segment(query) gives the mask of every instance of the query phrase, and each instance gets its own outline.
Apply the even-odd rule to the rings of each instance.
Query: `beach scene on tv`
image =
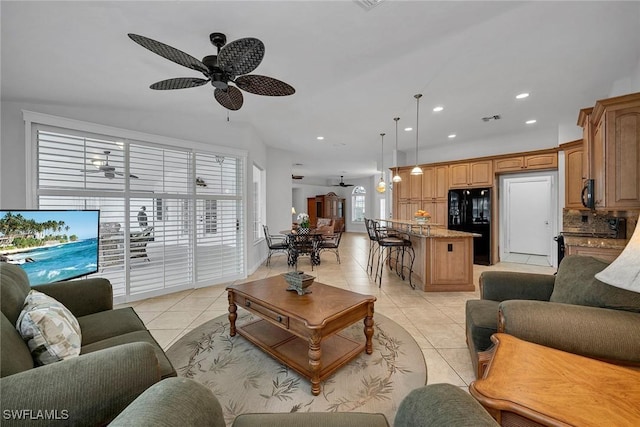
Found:
[[[50,210],[19,210],[11,211],[1,210],[0,215],[0,261],[18,265],[27,273],[31,286],[71,279],[96,272],[98,268],[98,235],[99,211],[95,210],[56,211]]]

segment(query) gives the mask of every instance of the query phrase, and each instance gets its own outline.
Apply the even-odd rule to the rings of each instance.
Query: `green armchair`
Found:
[[[480,277],[481,300],[468,300],[466,306],[466,331],[467,343],[476,374],[480,378],[488,361],[486,352],[491,346],[490,336],[496,332],[504,332],[528,341],[565,351],[618,364],[640,367],[640,294],[610,286],[595,279],[595,275],[606,267],[608,263],[589,256],[571,255],[563,259],[556,275],[548,275],[499,271],[483,272]]]
[[[116,416],[142,392],[162,379],[176,376],[175,370],[163,351],[131,307],[113,310],[112,286],[107,279],[77,280],[37,286],[37,290],[54,298],[65,305],[78,320],[82,337],[80,356],[37,367],[28,346],[16,329],[16,323],[22,309],[25,298],[31,289],[26,273],[18,266],[0,262],[0,384],[2,425],[24,424],[20,417],[26,417],[32,421],[42,411],[67,425],[104,425]],[[42,419],[41,425],[52,420]]]

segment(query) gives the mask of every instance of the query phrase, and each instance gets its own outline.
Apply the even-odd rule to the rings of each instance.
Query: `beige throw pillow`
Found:
[[[37,365],[43,365],[78,356],[81,348],[81,333],[79,324],[76,318],[64,305],[53,298],[35,290],[31,290],[25,300],[23,309],[17,321],[16,328],[26,342]]]

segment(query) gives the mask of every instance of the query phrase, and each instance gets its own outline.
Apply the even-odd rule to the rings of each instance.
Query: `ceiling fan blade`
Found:
[[[124,173],[120,172],[112,172],[115,174],[120,176],[124,176]],[[130,174],[129,177],[132,178],[138,179],[139,177],[132,174]]]
[[[238,110],[242,107],[243,103],[243,97],[241,92],[236,87],[230,86],[225,90],[216,88],[214,92],[215,99],[224,107],[228,109],[233,111]]]
[[[242,38],[229,43],[222,47],[218,55],[218,64],[228,75],[235,76],[249,73],[255,69],[261,62],[264,56],[265,48],[263,42],[255,38]]]
[[[287,96],[295,93],[295,89],[288,84],[277,79],[265,76],[253,74],[254,75],[246,75],[238,77],[235,81],[236,85],[241,89],[254,94],[268,96]]]
[[[168,90],[188,88],[194,87],[201,86],[205,84],[211,80],[205,79],[185,77],[179,78],[173,78],[160,81],[155,83],[150,86],[151,89],[158,90]]]
[[[160,42],[154,40],[140,35],[129,33],[128,36],[135,42],[145,48],[171,61],[183,66],[208,74],[209,70],[201,61],[177,49]]]
[[[84,170],[80,170],[81,172],[88,173],[93,173],[102,172],[98,169],[92,170],[88,170],[86,169]]]

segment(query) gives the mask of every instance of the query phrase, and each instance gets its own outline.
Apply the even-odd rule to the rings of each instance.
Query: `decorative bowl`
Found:
[[[314,281],[315,277],[298,271],[294,271],[282,274],[289,285],[286,290],[288,291],[291,290],[296,291],[299,295],[303,295],[312,292],[307,289]]]
[[[417,223],[422,224],[428,223],[430,221],[430,217],[414,217],[414,219]]]

